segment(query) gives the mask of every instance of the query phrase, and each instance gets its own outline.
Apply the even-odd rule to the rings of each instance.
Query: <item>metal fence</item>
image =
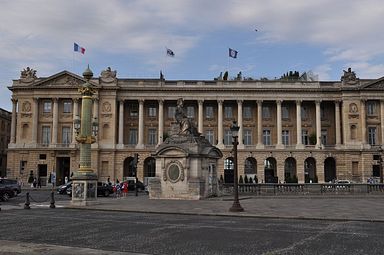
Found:
[[[239,194],[246,195],[327,195],[331,195],[335,194],[340,195],[350,195],[354,194],[367,195],[384,195],[384,184],[342,184],[328,183],[320,184],[316,183],[308,184],[310,183],[300,184],[239,184],[238,188]],[[220,190],[221,190],[221,194],[225,195],[232,194],[233,190],[233,184],[222,184]]]

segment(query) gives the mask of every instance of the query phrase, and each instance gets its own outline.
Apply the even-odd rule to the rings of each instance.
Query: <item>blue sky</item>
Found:
[[[175,80],[210,80],[218,76],[220,72],[228,69],[231,77],[242,71],[243,76],[256,78],[265,77],[271,78],[278,77],[290,70],[302,72],[311,70],[318,75],[320,80],[339,80],[343,70],[351,67],[360,78],[378,78],[384,76],[384,34],[381,30],[384,26],[384,5],[381,0],[289,0],[148,0],[110,1],[58,0],[1,0],[0,16],[0,107],[11,111],[10,91],[6,88],[12,84],[12,79],[19,79],[20,71],[28,66],[36,70],[39,77],[46,77],[66,69],[80,75],[88,63],[96,76],[108,66],[117,71],[117,76],[123,78],[157,78],[162,69],[166,79]],[[85,55],[73,52],[74,41],[86,49]],[[237,59],[228,59],[228,46],[239,51]],[[175,58],[165,56],[166,46],[175,52]]]

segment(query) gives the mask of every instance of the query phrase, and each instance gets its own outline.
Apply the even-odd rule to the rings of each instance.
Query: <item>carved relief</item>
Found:
[[[358,112],[358,108],[356,104],[355,103],[351,103],[349,106],[349,112],[352,113],[357,113]]]
[[[31,110],[31,103],[29,101],[25,101],[22,105],[22,111],[25,112],[30,112]]]
[[[107,113],[111,112],[111,104],[108,102],[104,102],[102,106],[102,111],[105,112],[109,112]]]
[[[163,176],[163,180],[165,181],[169,180],[170,182],[175,183],[179,181],[183,181],[184,179],[184,169],[181,162],[177,160],[173,160],[168,163],[166,168],[164,170]]]

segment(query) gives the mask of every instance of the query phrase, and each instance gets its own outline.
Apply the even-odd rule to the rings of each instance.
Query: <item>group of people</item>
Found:
[[[113,187],[114,194],[115,198],[117,198],[126,197],[128,194],[128,182],[126,181],[120,183],[118,179],[117,178],[116,183]],[[108,179],[107,182],[110,186],[112,183],[110,181],[109,177]]]

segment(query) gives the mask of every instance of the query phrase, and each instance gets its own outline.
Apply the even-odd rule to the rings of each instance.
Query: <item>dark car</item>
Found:
[[[12,196],[10,197],[16,196],[21,193],[21,187],[18,183],[17,180],[7,179],[0,179],[0,184],[1,186],[5,186],[11,189],[12,191]]]
[[[9,187],[4,185],[0,185],[0,201],[8,201],[9,199],[10,198],[14,196],[14,191]]]
[[[113,194],[113,187],[110,185],[106,183],[98,182],[97,185],[97,195],[100,196],[108,197],[111,194]],[[67,188],[66,193],[70,196],[72,196],[72,184],[71,186]]]
[[[122,187],[124,182],[128,182],[128,190],[130,191],[134,191],[135,189],[135,184],[134,180],[126,180],[120,183],[121,188]],[[138,192],[139,191],[143,191],[145,190],[145,186],[141,181],[137,181],[136,184]]]
[[[71,189],[72,185],[72,181],[67,182],[66,184],[60,185],[57,189],[57,193],[62,194],[66,194],[68,189]]]

